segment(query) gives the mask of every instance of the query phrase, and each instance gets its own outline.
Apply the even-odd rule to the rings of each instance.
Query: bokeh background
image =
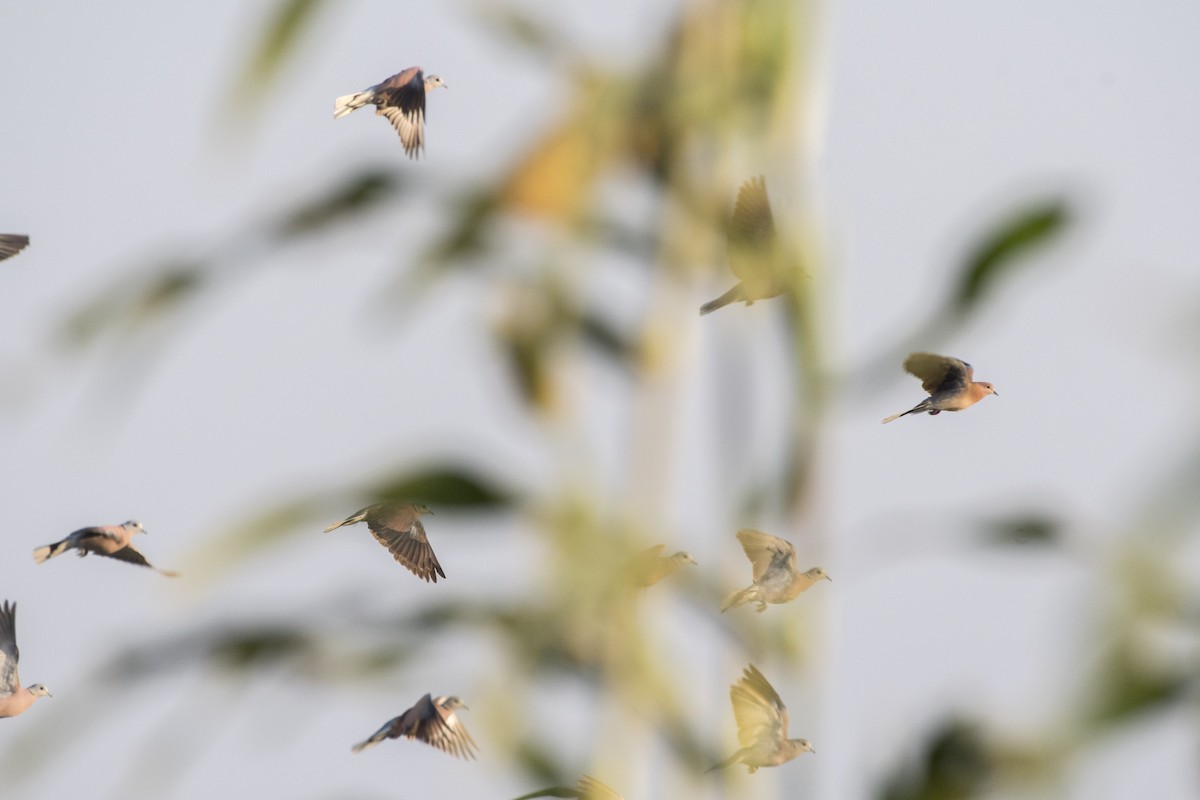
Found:
[[[1189,3],[815,3],[760,0],[397,3],[272,0],[158,6],[129,1],[13,3],[0,10],[1,230],[32,234],[32,247],[0,268],[0,427],[5,528],[0,594],[18,602],[23,680],[48,683],[55,696],[0,726],[0,773],[5,798],[507,798],[592,773],[630,798],[1193,798],[1199,796],[1200,438],[1194,399],[1200,367],[1198,232],[1200,9]],[[765,174],[777,221],[809,274],[794,296],[697,317],[696,307],[729,288],[722,229],[741,181]],[[727,688],[751,660],[772,680],[817,753],[771,771],[700,774],[736,746]],[[766,614],[715,611],[750,575],[733,532],[747,525],[785,536],[835,579]],[[450,88],[430,95],[426,159],[408,162],[391,127],[364,111],[334,123],[331,102],[415,63],[443,76]],[[449,578],[429,586],[408,575],[361,529],[320,532],[367,501],[418,496],[436,508],[426,526]],[[405,741],[352,756],[348,747],[427,692],[462,695],[481,759],[468,763]],[[1001,392],[965,414],[878,422],[922,397],[899,363],[911,348],[967,358]],[[78,527],[133,518],[150,531],[137,545],[178,580],[94,558],[33,565],[29,551]],[[628,552],[660,542],[701,562],[640,594],[614,589]]]

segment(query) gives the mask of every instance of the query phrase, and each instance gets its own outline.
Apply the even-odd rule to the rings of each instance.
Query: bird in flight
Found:
[[[398,716],[390,720],[366,740],[353,745],[352,752],[359,752],[386,739],[403,737],[421,741],[452,755],[466,759],[474,759],[477,746],[467,730],[456,715],[456,709],[467,709],[466,705],[456,696],[440,696],[433,698],[427,693],[413,706]]]
[[[17,716],[29,708],[39,697],[52,695],[43,684],[39,683],[26,687],[21,687],[18,669],[19,651],[16,643],[15,628],[16,604],[6,600],[0,606],[0,718]]]
[[[142,524],[134,519],[120,525],[88,527],[76,530],[60,541],[35,549],[32,554],[36,562],[41,563],[65,552],[70,549],[76,549],[79,556],[83,557],[91,553],[152,569],[168,577],[178,577],[177,572],[155,568],[131,543],[133,536],[138,533],[145,533]]]
[[[751,529],[738,530],[737,536],[752,567],[752,585],[730,595],[723,604],[722,611],[751,602],[757,602],[756,612],[766,611],[767,603],[778,604],[789,602],[819,581],[832,579],[818,566],[803,572],[799,571],[796,561],[797,556],[794,546],[785,539]]]
[[[740,749],[728,758],[710,767],[706,772],[723,769],[735,763],[743,763],[751,774],[761,767],[779,766],[806,752],[815,752],[807,739],[788,739],[788,713],[785,705],[776,691],[755,666],[750,663],[739,681],[731,686],[730,696],[738,731]]]
[[[334,119],[342,117],[368,104],[373,104],[377,107],[376,114],[385,116],[397,131],[402,142],[406,154],[411,159],[419,158],[424,146],[424,130],[426,111],[426,93],[433,89],[446,86],[441,77],[434,75],[425,76],[421,68],[414,66],[392,76],[362,91],[338,97],[335,101]]]
[[[445,574],[427,538],[420,516],[433,513],[427,505],[407,503],[377,503],[362,509],[344,520],[331,524],[325,528],[325,532],[330,532],[340,527],[366,521],[373,536],[393,555],[394,559],[408,569],[419,578],[436,583],[439,575],[445,579]]]
[[[931,415],[936,415],[943,411],[960,411],[973,405],[987,395],[998,395],[991,383],[973,381],[973,367],[968,363],[956,358],[928,353],[912,353],[904,362],[904,369],[921,380],[923,389],[931,395],[907,411],[892,415],[882,420],[885,424],[907,415],[925,412]]]

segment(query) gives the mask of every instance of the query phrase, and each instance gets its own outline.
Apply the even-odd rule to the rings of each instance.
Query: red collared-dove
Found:
[[[926,412],[931,415],[936,415],[943,411],[960,411],[973,405],[987,395],[998,394],[990,382],[973,382],[973,367],[968,363],[956,358],[927,353],[912,353],[904,362],[904,370],[921,379],[923,389],[931,395],[910,410],[887,417],[881,421],[887,423],[906,415]]]
[[[339,118],[370,103],[377,106],[376,114],[385,116],[396,130],[400,137],[406,154],[411,158],[418,158],[424,146],[424,126],[426,111],[426,93],[435,88],[447,86],[442,79],[435,75],[425,76],[421,68],[415,65],[363,91],[339,97],[335,101],[334,119]]]
[[[137,565],[147,567],[169,577],[177,577],[178,573],[153,567],[146,559],[130,542],[136,533],[146,533],[141,523],[132,519],[120,525],[88,527],[74,531],[61,541],[35,549],[32,554],[36,562],[41,563],[70,549],[75,548],[80,558],[92,553]]]
[[[710,767],[707,772],[725,768],[739,762],[747,766],[749,772],[754,773],[758,768],[782,765],[805,752],[815,752],[807,739],[788,739],[788,713],[785,705],[776,691],[754,665],[750,663],[739,681],[731,686],[730,695],[737,727],[740,749],[728,758]]]
[[[30,240],[28,236],[16,234],[0,234],[0,261],[4,260],[15,255],[25,248],[29,244]]]
[[[468,708],[457,696],[440,696],[433,698],[427,693],[413,706],[400,715],[387,722],[369,738],[353,746],[352,751],[357,753],[386,739],[402,737],[419,740],[452,755],[466,759],[474,759],[477,746],[463,724],[458,720],[455,710]]]
[[[757,602],[756,612],[766,611],[767,603],[778,604],[789,602],[820,580],[832,580],[820,567],[814,567],[804,572],[798,570],[794,545],[784,539],[751,529],[738,530],[737,536],[752,566],[752,585],[730,595],[722,606],[722,611],[751,602]]]
[[[49,691],[44,685],[39,683],[26,687],[20,685],[18,668],[19,652],[16,641],[15,628],[16,604],[6,600],[0,606],[0,718],[17,716],[26,710],[41,696],[51,696]]]
[[[634,559],[632,569],[635,584],[640,587],[648,587],[677,571],[685,564],[697,564],[690,554],[684,551],[680,551],[668,556],[662,556],[666,545],[659,544],[637,554]]]
[[[445,579],[445,574],[427,538],[420,515],[433,513],[428,506],[421,504],[393,503],[379,503],[364,508],[342,521],[329,525],[324,532],[329,532],[343,526],[352,525],[365,520],[373,536],[393,555],[394,559],[420,578],[436,583],[439,575]]]
[[[735,302],[744,302],[747,306],[758,300],[775,297],[784,293],[795,278],[801,274],[795,259],[776,233],[764,176],[757,176],[746,181],[740,188],[729,227],[727,252],[730,268],[740,282],[724,294],[700,307],[700,314],[704,315]]]

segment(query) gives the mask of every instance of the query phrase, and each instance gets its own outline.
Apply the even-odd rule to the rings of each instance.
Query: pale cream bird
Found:
[[[584,775],[578,781],[576,787],[552,787],[517,797],[513,800],[533,800],[537,798],[551,797],[558,798],[576,798],[580,800],[623,800],[622,796],[610,787],[590,776]]]
[[[797,555],[794,546],[785,539],[751,529],[738,530],[737,536],[752,567],[752,585],[730,595],[723,604],[722,611],[751,602],[757,602],[756,611],[760,613],[766,610],[768,603],[777,604],[789,602],[819,581],[832,579],[819,566],[800,573],[796,561]]]
[[[795,278],[802,274],[795,257],[776,233],[764,176],[757,176],[748,180],[740,187],[728,231],[727,256],[731,270],[740,281],[724,294],[700,307],[700,314],[704,315],[735,302],[743,302],[747,305],[783,294]]]
[[[4,260],[15,255],[23,250],[30,243],[30,239],[27,235],[11,234],[0,234],[0,261]]]
[[[369,529],[376,540],[392,554],[395,560],[404,566],[419,578],[436,583],[439,575],[445,579],[445,574],[427,538],[420,516],[433,513],[427,505],[406,503],[379,503],[364,508],[342,521],[328,525],[324,532],[330,532],[338,528],[366,521]]]
[[[474,759],[477,746],[465,727],[456,715],[456,709],[467,709],[466,705],[456,696],[440,696],[433,698],[427,693],[412,707],[386,723],[369,738],[352,746],[352,752],[359,752],[389,738],[405,738],[421,741],[452,755],[466,759]]]
[[[70,549],[75,549],[81,558],[91,553],[152,569],[168,577],[178,577],[177,572],[155,568],[131,543],[134,534],[146,532],[141,523],[135,520],[130,520],[120,525],[87,527],[74,531],[62,540],[49,545],[37,548],[33,552],[34,559],[38,564],[59,555]]]
[[[634,581],[638,587],[649,587],[677,571],[686,564],[696,565],[697,563],[691,555],[685,551],[680,551],[668,556],[662,555],[665,549],[665,545],[659,544],[638,553],[634,559],[632,570]]]
[[[728,758],[710,767],[706,772],[723,769],[735,763],[743,763],[752,774],[759,768],[779,766],[806,752],[815,752],[807,739],[788,739],[788,713],[785,705],[776,691],[755,666],[750,663],[739,681],[731,686],[730,696],[738,731],[740,749]]]
[[[52,695],[43,684],[39,683],[26,687],[20,685],[18,668],[19,652],[16,641],[15,628],[16,604],[6,600],[0,606],[0,718],[17,716],[29,708],[39,697]]]
[[[421,68],[413,66],[363,91],[339,97],[335,101],[334,119],[342,117],[368,104],[373,104],[377,107],[376,114],[386,117],[400,136],[406,155],[418,159],[424,146],[424,129],[426,110],[426,93],[438,87],[446,88],[444,81],[437,75],[425,76]]]
[[[907,415],[925,412],[931,415],[936,415],[943,411],[960,411],[973,405],[988,395],[998,395],[991,382],[973,382],[973,367],[968,363],[956,358],[928,353],[912,353],[904,362],[904,369],[922,381],[922,388],[931,395],[909,411],[892,415],[882,420],[885,424]]]

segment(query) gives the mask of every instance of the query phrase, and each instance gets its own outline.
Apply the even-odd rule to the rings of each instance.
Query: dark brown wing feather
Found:
[[[750,274],[755,267],[761,272],[768,261],[775,242],[775,228],[764,176],[757,176],[744,182],[740,188],[729,227],[728,240],[730,266],[735,275],[744,280],[762,279],[761,274]]]
[[[418,157],[423,147],[423,133],[426,110],[426,97],[423,72],[419,67],[412,67],[384,81],[375,88],[379,112],[388,119],[399,135],[407,155],[411,158]]]
[[[419,519],[414,518],[406,530],[398,530],[379,520],[369,519],[368,524],[373,535],[393,556],[395,560],[403,565],[419,578],[436,583],[439,575],[445,579],[445,574],[427,538],[422,524]]]
[[[150,564],[141,553],[132,546],[127,546],[110,554],[102,553],[98,554],[133,564],[154,569],[153,565]]]
[[[15,255],[25,248],[29,244],[30,240],[28,236],[15,234],[0,234],[0,261]]]
[[[930,394],[949,389],[953,390],[963,388],[973,375],[973,370],[970,365],[960,359],[929,353],[913,353],[904,361],[904,369],[921,380],[923,389]]]

